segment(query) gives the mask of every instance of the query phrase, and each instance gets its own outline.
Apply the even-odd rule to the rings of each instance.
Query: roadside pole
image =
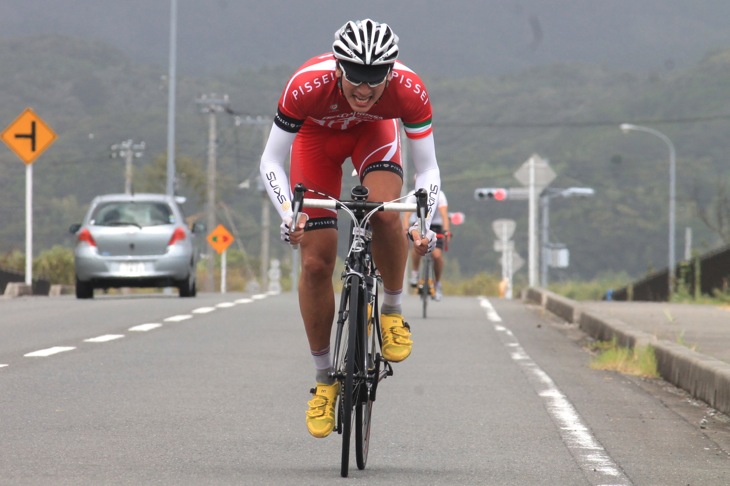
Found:
[[[26,213],[25,268],[25,285],[32,288],[33,232],[32,210],[33,204],[32,198],[33,188],[33,176],[32,163],[56,140],[56,134],[42,119],[37,116],[31,108],[27,108],[2,133],[1,137],[8,146],[26,165],[26,199],[25,209]]]

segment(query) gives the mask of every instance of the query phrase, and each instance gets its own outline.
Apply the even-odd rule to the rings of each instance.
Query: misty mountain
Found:
[[[730,46],[730,32],[727,28],[730,5],[726,0],[549,0],[376,0],[362,1],[295,0],[177,0],[177,49],[180,72],[197,76],[284,65],[296,66],[311,56],[330,49],[334,31],[348,20],[368,17],[390,24],[401,39],[402,58],[422,75],[454,77],[515,73],[530,67],[565,62],[585,62],[616,70],[648,73],[688,68],[710,50]],[[0,0],[0,39],[15,39],[42,34],[64,34],[115,46],[134,61],[168,66],[170,40],[170,0],[25,0]]]
[[[677,252],[681,257],[683,228],[693,228],[695,250],[706,251],[722,244],[722,237],[708,228],[698,217],[700,207],[712,214],[728,194],[721,189],[728,176],[728,122],[730,118],[730,50],[712,50],[686,69],[631,73],[592,63],[560,63],[537,65],[510,73],[456,77],[425,75],[435,112],[434,128],[445,191],[452,211],[464,211],[467,223],[458,228],[449,255],[449,273],[469,275],[482,270],[497,271],[498,254],[492,251],[492,221],[501,217],[516,220],[515,246],[524,258],[527,248],[526,201],[476,202],[473,197],[474,188],[519,186],[512,173],[534,152],[549,160],[557,175],[552,187],[593,187],[595,198],[554,200],[551,209],[550,241],[565,244],[571,252],[570,268],[553,271],[553,278],[574,277],[590,278],[605,272],[625,271],[636,276],[665,265],[667,250],[667,152],[660,140],[644,134],[622,134],[617,126],[623,122],[651,125],[670,136],[677,148]],[[167,97],[163,66],[138,61],[118,47],[73,36],[44,35],[0,40],[0,125],[7,126],[24,108],[31,106],[60,135],[54,144],[34,165],[34,246],[36,253],[55,244],[72,245],[67,225],[79,221],[89,201],[96,194],[123,190],[123,162],[111,158],[110,145],[129,139],[146,142],[145,154],[135,161],[135,185],[165,190],[159,163],[164,162],[166,146]],[[229,94],[232,113],[271,116],[282,87],[294,66],[277,65],[231,71],[213,76],[179,75],[176,113],[178,166],[191,169],[181,175],[187,214],[195,215],[205,207],[199,177],[204,172],[208,137],[207,118],[196,101],[203,93]],[[261,196],[256,190],[240,190],[238,184],[256,174],[263,136],[260,126],[236,124],[236,117],[223,112],[218,119],[219,218],[238,229],[243,247],[252,255],[258,255]],[[1,149],[0,162],[0,253],[24,247],[24,165],[9,150]],[[285,250],[275,245],[273,255],[285,256]]]

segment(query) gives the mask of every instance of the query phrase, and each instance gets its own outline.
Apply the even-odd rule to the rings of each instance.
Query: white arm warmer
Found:
[[[291,151],[291,146],[297,133],[286,132],[273,124],[260,161],[260,174],[268,195],[283,221],[292,217],[292,195],[285,165]]]

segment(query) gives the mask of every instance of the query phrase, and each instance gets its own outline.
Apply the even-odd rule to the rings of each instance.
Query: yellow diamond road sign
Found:
[[[209,243],[219,254],[226,250],[233,242],[234,238],[224,226],[219,224],[212,232],[208,235],[207,240]]]
[[[39,117],[34,112],[31,108],[27,108],[24,112],[19,115],[17,119],[10,124],[1,135],[3,141],[24,161],[26,165],[30,165],[39,156],[53,143],[56,138],[55,132]]]

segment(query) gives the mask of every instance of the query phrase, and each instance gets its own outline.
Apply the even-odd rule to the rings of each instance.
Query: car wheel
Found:
[[[195,277],[189,277],[188,279],[184,279],[179,282],[178,286],[179,292],[179,296],[183,298],[192,297],[196,297],[196,286]]]
[[[93,296],[94,288],[90,282],[82,282],[76,276],[75,285],[75,291],[77,299],[92,299],[94,295]]]

